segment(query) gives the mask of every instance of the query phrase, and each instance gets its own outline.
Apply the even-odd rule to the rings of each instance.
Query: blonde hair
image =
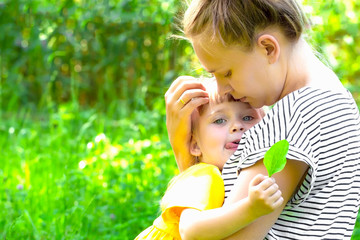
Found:
[[[210,34],[211,39],[218,39],[226,46],[237,45],[239,44],[249,50],[253,47],[256,37],[257,32],[271,26],[276,26],[280,28],[289,41],[295,41],[299,39],[303,31],[306,19],[300,7],[295,0],[193,0],[185,13],[183,20],[183,28],[185,37],[192,38],[206,32]]]
[[[218,92],[216,79],[214,78],[200,78],[199,80],[204,86],[205,87],[209,97],[209,101],[208,105],[211,105],[210,106],[219,104],[225,102],[233,102],[240,101],[236,99],[230,94],[220,95]],[[199,109],[197,109],[200,115],[203,113],[204,106],[206,106],[207,104],[206,105],[202,105],[197,108]]]

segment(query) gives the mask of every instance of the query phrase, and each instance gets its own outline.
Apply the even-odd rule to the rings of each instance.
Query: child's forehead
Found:
[[[244,103],[237,100],[229,99],[231,100],[225,99],[222,100],[224,101],[219,101],[209,100],[209,103],[205,104],[203,107],[202,112],[200,112],[200,114],[205,112],[210,113],[215,111],[219,112],[220,111],[252,111],[256,112],[260,111],[260,109],[256,109],[251,107],[248,103]]]
[[[207,92],[209,97],[209,101],[208,103],[201,106],[197,109],[200,115],[204,112],[210,108],[219,108],[223,107],[225,109],[224,110],[230,107],[231,106],[221,106],[223,105],[227,105],[223,103],[234,102],[235,102],[241,110],[249,110],[260,111],[260,110],[252,108],[248,103],[244,103],[239,100],[235,99],[231,94],[220,95],[218,92],[217,82],[215,78],[200,78],[199,80],[201,81],[205,88]]]

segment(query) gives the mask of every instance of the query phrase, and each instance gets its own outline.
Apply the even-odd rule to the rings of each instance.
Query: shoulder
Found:
[[[172,179],[172,180],[169,185],[168,190],[173,188],[177,185],[182,185],[185,183],[193,183],[192,185],[197,185],[194,183],[204,182],[215,182],[222,181],[220,170],[215,166],[210,164],[203,163],[199,163],[192,166],[187,169]]]
[[[190,175],[194,176],[209,175],[221,175],[219,170],[218,167],[215,166],[210,164],[203,163],[200,163],[196,164],[187,169],[179,175],[184,177]]]
[[[337,89],[331,89],[323,88],[325,89],[314,87],[308,86],[297,90],[289,94],[282,99],[274,105],[273,111],[282,115],[279,117],[284,117],[289,118],[293,120],[298,120],[299,116],[304,117],[313,117],[320,113],[319,116],[323,113],[329,114],[337,112],[339,109],[350,108],[352,109],[357,106],[350,92],[342,86]]]
[[[213,206],[220,207],[224,198],[224,184],[219,169],[212,165],[199,163],[187,169],[176,177],[169,186],[161,202],[162,209],[164,209],[175,206],[191,206],[197,209],[205,209]]]
[[[289,98],[294,100],[294,103],[306,103],[317,102],[320,100],[325,100],[325,99],[329,100],[333,98],[337,99],[338,98],[343,98],[347,99],[352,97],[350,93],[347,89],[342,86],[336,89],[330,88],[321,88],[309,86],[298,89],[287,96],[289,97]],[[330,101],[326,101],[330,103],[332,102]]]

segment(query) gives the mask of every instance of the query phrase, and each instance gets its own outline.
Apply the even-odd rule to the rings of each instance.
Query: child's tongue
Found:
[[[226,144],[225,147],[227,149],[237,149],[238,145],[239,144],[232,142],[230,142]]]

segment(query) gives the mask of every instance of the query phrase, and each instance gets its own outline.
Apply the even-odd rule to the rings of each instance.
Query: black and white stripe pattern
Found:
[[[237,176],[238,169],[247,168],[262,158],[267,150],[276,142],[286,138],[290,144],[287,159],[305,161],[309,166],[309,170],[305,179],[299,190],[287,204],[284,210],[270,231],[265,239],[350,239],[359,207],[360,201],[360,123],[358,109],[350,93],[344,89],[340,89],[339,92],[320,90],[309,87],[305,87],[290,94],[278,102],[262,121],[244,134],[237,150],[224,166],[222,174],[225,186],[225,197],[229,195]]]

